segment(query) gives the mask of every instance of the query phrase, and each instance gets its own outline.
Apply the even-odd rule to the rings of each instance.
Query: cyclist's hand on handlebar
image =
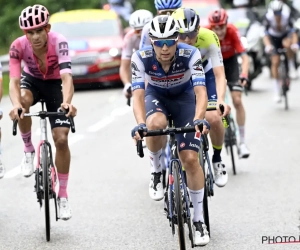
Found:
[[[224,117],[230,114],[231,110],[231,107],[228,105],[223,101],[218,100],[217,103],[217,110],[219,114],[219,115]],[[220,106],[221,104],[224,108],[224,112],[222,115],[221,109],[220,111]]]
[[[77,109],[71,104],[67,103],[63,103],[62,102],[61,107],[64,111],[68,111],[69,112],[65,115],[68,117],[70,116],[75,117],[77,114]]]
[[[239,77],[239,83],[244,87],[248,85],[249,80],[247,75],[245,75],[241,74]]]
[[[145,135],[148,129],[147,128],[145,123],[140,123],[140,124],[136,126],[132,129],[131,134],[132,137],[135,141],[140,140],[142,139],[138,131],[138,130],[142,130],[144,131],[144,135]]]
[[[299,45],[297,44],[291,44],[290,49],[291,47],[291,51],[292,49],[295,53],[296,52],[299,50]]]
[[[208,134],[210,129],[210,127],[209,123],[205,120],[196,119],[195,121],[194,119],[194,124],[196,132],[199,132],[204,134]],[[202,125],[203,123],[203,128],[202,132],[201,132],[199,127],[201,123]]]
[[[25,111],[25,109],[20,105],[15,106],[10,112],[9,115],[12,121],[13,120],[18,120],[23,119]],[[22,109],[22,112],[20,116],[19,115],[19,111],[17,110]]]
[[[126,98],[131,98],[132,96],[131,91],[127,91],[130,90],[131,90],[131,83],[127,83],[124,85],[123,92]]]
[[[265,48],[265,52],[266,54],[270,54],[272,51],[273,53],[274,47],[273,45],[267,45]]]

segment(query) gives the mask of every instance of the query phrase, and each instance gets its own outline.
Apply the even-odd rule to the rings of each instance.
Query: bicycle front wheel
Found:
[[[176,162],[174,162],[172,167],[174,182],[175,200],[174,198],[176,212],[177,216],[177,220],[178,232],[179,242],[180,250],[185,250],[186,248],[185,242],[184,223],[183,213],[182,202],[182,196],[180,188],[180,181],[179,164]]]
[[[48,156],[48,148],[46,144],[43,144],[42,147],[42,152],[41,159],[43,175],[43,179],[44,199],[44,204],[45,220],[46,240],[49,241],[50,241],[50,226],[51,228],[50,221],[50,211],[49,198],[50,200],[49,193],[49,164],[50,164]]]
[[[236,170],[234,154],[233,145],[234,147],[234,130],[235,132],[234,127],[234,121],[230,116],[230,123],[228,129],[227,127],[228,139],[228,145],[230,149],[231,160],[232,162],[233,174],[236,175]]]

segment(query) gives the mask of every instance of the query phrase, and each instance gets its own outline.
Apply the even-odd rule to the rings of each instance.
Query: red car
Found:
[[[62,34],[67,38],[69,45],[69,49],[72,61],[72,65],[73,79],[75,88],[88,88],[96,85],[100,86],[115,83],[120,83],[119,71],[121,56],[121,50],[123,43],[123,32],[120,19],[115,12],[107,10],[95,9],[83,9],[81,10],[75,10],[56,13],[50,17],[50,22],[52,26],[51,30]]]

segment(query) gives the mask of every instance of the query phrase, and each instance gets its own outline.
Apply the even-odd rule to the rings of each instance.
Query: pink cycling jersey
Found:
[[[29,41],[25,35],[16,39],[11,45],[9,53],[10,55],[9,65],[10,73],[10,77],[21,77],[21,63],[23,59],[24,65],[24,71],[34,77],[45,80],[54,79],[60,79],[61,74],[68,73],[72,74],[71,67],[71,60],[69,54],[68,44],[66,39],[63,35],[53,32],[48,32],[48,47],[46,63],[46,72],[42,73],[39,68],[37,61],[37,57],[33,54],[33,50]]]
[[[136,31],[132,29],[125,35],[124,40],[124,45],[122,51],[122,59],[126,59],[130,60],[134,52],[139,49],[140,37],[134,32]]]

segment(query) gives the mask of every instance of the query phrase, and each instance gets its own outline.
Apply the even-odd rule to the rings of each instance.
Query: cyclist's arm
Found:
[[[209,52],[208,58],[211,58],[211,61],[216,81],[216,87],[218,99],[219,101],[224,102],[225,100],[226,86],[227,86],[226,82],[226,78],[224,69],[222,53],[220,47],[220,43],[218,38],[216,34],[214,33],[215,32],[211,33],[214,38],[212,38],[211,43],[209,46],[208,52]]]
[[[147,23],[144,27],[142,31],[140,44],[139,45],[139,49],[141,49],[146,46],[151,45],[150,39],[148,34],[150,26],[150,23]]]
[[[239,29],[235,29],[235,32],[233,32],[233,38],[232,36],[234,46],[237,53],[241,55],[242,60],[241,71],[241,76],[248,78],[249,66],[249,61],[248,56],[244,47],[241,41],[240,36],[238,30]]]
[[[66,39],[63,35],[58,35],[56,42],[56,53],[58,56],[58,62],[60,70],[60,74],[62,82],[63,103],[68,103],[70,104],[72,100],[74,92],[74,88],[72,76],[71,63],[71,59],[69,55],[69,52],[68,43]]]
[[[270,27],[270,24],[266,16],[265,17],[262,23],[265,28],[265,34],[263,38],[264,45],[266,46],[270,46],[272,45],[270,40],[268,31]]]
[[[127,33],[124,39],[124,45],[122,51],[121,63],[120,68],[120,77],[124,85],[131,83],[131,79],[130,62],[132,61],[130,61],[133,51],[132,43],[131,43],[128,33]]]
[[[196,108],[194,120],[199,119],[201,120],[204,119],[207,105],[208,105],[208,100],[206,87],[205,82],[205,73],[203,68],[202,63],[201,55],[199,50],[195,50],[195,51],[189,63],[189,67],[191,72],[191,78],[196,98]]]
[[[11,45],[9,53],[10,57],[9,62],[10,76],[9,89],[9,93],[10,99],[14,107],[21,107],[21,97],[20,84],[21,68],[22,52],[22,48],[18,40],[15,40]]]
[[[131,60],[132,82],[132,92],[134,100],[133,105],[133,109],[135,117],[137,124],[146,123],[146,115],[144,98],[145,94],[145,68],[143,63],[139,57],[138,56],[136,51],[132,56]]]

